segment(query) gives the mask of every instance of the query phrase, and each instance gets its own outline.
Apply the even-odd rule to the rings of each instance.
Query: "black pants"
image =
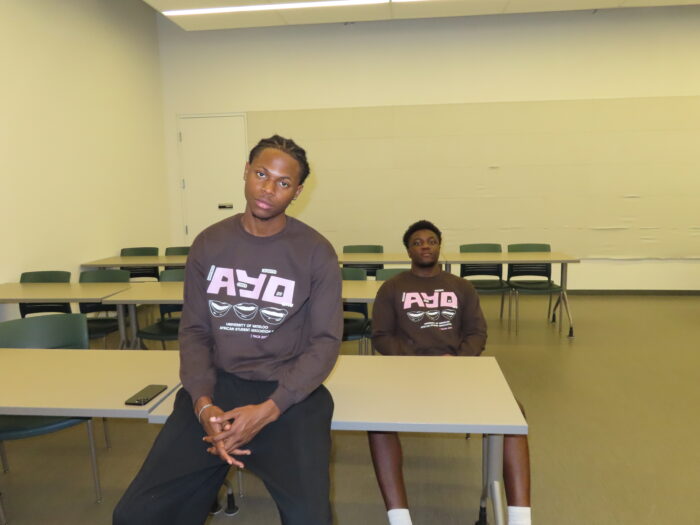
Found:
[[[194,412],[191,397],[182,388],[177,394],[173,412],[164,425],[142,467],[114,510],[113,525],[195,525],[203,523],[230,466],[206,451],[207,443],[203,442],[204,431]],[[251,455],[241,457],[247,468],[262,479],[277,505],[283,525],[330,525],[332,520],[329,493],[330,426],[334,401],[327,389],[321,385],[303,401],[291,407],[276,421],[268,425],[245,447],[251,449]],[[219,372],[214,397],[216,405],[226,411],[241,406],[264,402],[276,387],[275,382],[245,380],[224,372]]]

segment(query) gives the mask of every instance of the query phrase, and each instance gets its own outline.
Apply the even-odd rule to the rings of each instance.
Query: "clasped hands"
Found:
[[[213,455],[217,455],[228,464],[242,468],[246,466],[237,456],[251,455],[251,450],[243,448],[248,443],[268,424],[276,420],[281,412],[273,400],[268,400],[259,404],[242,406],[226,412],[214,404],[203,410],[200,420],[207,435],[202,439],[209,444],[207,451]]]

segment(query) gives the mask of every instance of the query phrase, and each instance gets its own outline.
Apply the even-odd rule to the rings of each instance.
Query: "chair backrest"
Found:
[[[31,272],[25,272],[20,275],[20,283],[66,283],[70,282],[71,273],[66,271],[35,271]],[[56,313],[71,313],[71,308],[69,303],[19,303],[20,316],[23,318],[30,314],[51,312]]]
[[[361,268],[347,267],[343,267],[341,270],[342,280],[367,280],[367,274],[366,270]]]
[[[122,256],[158,256],[158,247],[130,247],[128,248],[122,248],[120,254]]]
[[[110,283],[129,282],[130,274],[127,270],[107,269],[98,269],[96,270],[81,271],[79,278],[79,283],[92,283],[101,282]],[[104,305],[101,303],[85,303],[81,302],[79,305],[80,312],[84,314],[99,312],[116,311],[116,305]]]
[[[464,263],[460,267],[460,277],[471,276],[494,276],[502,280],[503,267],[502,264]],[[460,245],[460,253],[498,253],[502,252],[501,244],[495,243],[475,243],[473,244],[464,244]]]
[[[82,349],[89,348],[87,322],[86,317],[81,314],[59,314],[12,320],[0,323],[0,347],[15,348],[59,348]]]
[[[165,252],[165,256],[172,255],[188,255],[190,250],[190,246],[175,246],[171,247],[166,247]]]
[[[381,269],[377,271],[376,278],[377,281],[382,281],[387,280],[395,276],[408,270],[404,268],[394,268],[390,269]]]
[[[547,263],[518,263],[514,264],[508,264],[508,280],[514,277],[542,277],[551,280],[551,264]],[[521,243],[517,244],[508,244],[508,252],[550,252],[551,248],[549,244],[543,243]]]
[[[129,282],[130,273],[126,270],[108,269],[97,269],[95,270],[88,270],[80,272],[79,282],[84,283],[90,283],[99,282],[110,283]]]
[[[383,245],[344,245],[343,248],[343,253],[383,253]]]
[[[160,274],[160,282],[180,282],[184,281],[185,275],[185,270],[181,267],[176,269],[169,269],[163,270]],[[162,317],[172,313],[182,311],[182,305],[174,304],[160,304],[160,313]]]
[[[130,256],[158,256],[158,247],[129,247],[127,248],[122,248],[120,252],[121,256],[129,257]],[[120,269],[129,271],[131,277],[149,277],[158,279],[158,266],[150,266],[148,267],[123,267]]]
[[[343,248],[343,253],[383,253],[383,245],[345,245]],[[376,264],[368,263],[364,264],[360,263],[353,263],[349,264],[344,264],[343,267],[348,268],[357,268],[365,270],[367,275],[372,276],[376,275],[377,270],[384,268],[383,264]]]
[[[70,282],[71,273],[67,271],[34,271],[32,272],[25,272],[20,275],[20,283],[66,283]]]

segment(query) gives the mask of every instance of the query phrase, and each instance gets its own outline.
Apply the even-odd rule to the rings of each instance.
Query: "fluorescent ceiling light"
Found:
[[[218,14],[242,12],[294,9],[347,6],[364,5],[387,4],[393,1],[398,2],[422,1],[420,0],[323,0],[319,1],[312,1],[274,4],[252,5],[247,5],[223,7],[162,11],[165,16],[179,16],[209,14]]]

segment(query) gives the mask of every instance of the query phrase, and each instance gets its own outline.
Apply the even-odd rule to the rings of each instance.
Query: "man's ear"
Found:
[[[249,161],[248,163],[247,161],[244,168],[243,179],[244,180],[246,180],[246,178],[248,171],[250,167]]]
[[[304,187],[303,185],[299,185],[296,190],[294,195],[293,200],[295,200],[298,198],[302,191]]]

